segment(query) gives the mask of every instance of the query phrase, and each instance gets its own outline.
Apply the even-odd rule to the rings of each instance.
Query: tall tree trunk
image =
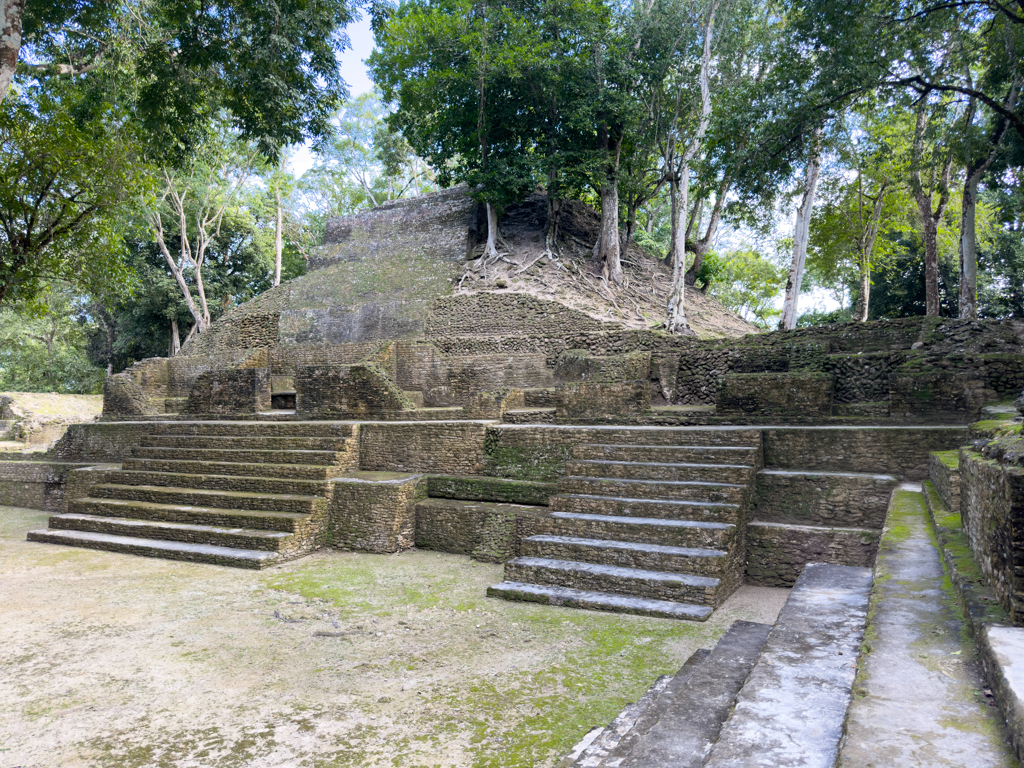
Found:
[[[608,147],[611,156],[606,167],[604,180],[599,190],[601,206],[601,227],[597,252],[597,258],[602,262],[602,276],[616,285],[622,285],[622,274],[620,240],[618,225],[619,198],[618,193],[618,171],[621,152],[621,139],[609,142]]]
[[[862,254],[859,260],[859,269],[860,287],[854,311],[854,319],[858,322],[866,322],[868,319],[871,282],[870,275],[870,261]]]
[[[779,327],[781,331],[795,328],[798,312],[798,301],[806,259],[809,236],[809,227],[820,169],[820,158],[816,146],[806,168],[804,183],[803,196],[796,212],[794,229],[792,261],[786,287],[782,316]]]
[[[279,186],[275,191],[276,207],[275,250],[275,271],[273,285],[276,286],[280,285],[282,268],[283,238],[283,215],[280,190]]]
[[[924,247],[924,274],[926,297],[926,316],[937,318],[940,314],[938,275],[938,253],[937,230],[949,201],[949,187],[953,158],[952,152],[947,150],[945,159],[939,171],[937,180],[933,168],[930,182],[926,188],[922,176],[922,164],[926,150],[924,138],[927,127],[927,100],[922,99],[917,113],[911,163],[910,184],[922,221],[922,239]],[[934,194],[937,190],[939,197],[934,212],[932,208]]]
[[[978,162],[968,165],[962,201],[960,251],[959,317],[963,319],[977,319],[977,247],[975,225],[977,194],[979,184],[982,177],[995,157],[1009,124],[1005,116],[999,116],[993,126],[988,138],[989,151],[986,157]],[[1022,85],[1021,75],[1016,72],[1004,104],[1005,109],[1009,112],[1015,109]],[[973,102],[968,108],[969,113],[973,108]]]
[[[171,319],[171,329],[169,349],[169,357],[176,356],[180,351],[181,345],[178,324],[176,318]]]
[[[557,243],[558,239],[563,201],[559,198],[553,195],[551,191],[551,184],[549,181],[549,189],[547,203],[547,219],[545,225],[545,248],[549,255],[553,256],[557,256],[558,252],[558,247]]]
[[[694,254],[694,259],[685,276],[688,285],[695,285],[697,277],[705,256],[711,249],[720,224],[725,200],[731,186],[731,174],[725,173],[716,192],[716,197],[704,235],[692,244],[692,250]],[[698,232],[700,226],[703,210],[697,221]]]
[[[0,104],[4,99],[13,81],[22,41],[22,21],[25,4],[25,0],[0,0]]]
[[[492,202],[485,203],[487,223],[487,239],[485,252],[485,256],[497,256],[498,219],[496,209]]]
[[[710,124],[712,108],[711,104],[709,71],[711,62],[711,47],[715,17],[721,0],[713,0],[706,19],[704,29],[703,51],[699,76],[701,96],[701,118],[694,135],[679,161],[678,170],[674,169],[670,183],[678,186],[672,197],[672,251],[673,273],[667,307],[666,327],[669,332],[678,334],[691,333],[685,315],[686,236],[680,227],[681,216],[686,215],[688,204],[690,164],[697,153]],[[674,160],[675,142],[669,142],[667,160]],[[677,92],[677,113],[674,128],[678,126],[678,96]]]
[[[960,268],[959,301],[959,317],[963,319],[977,319],[977,246],[975,220],[976,216],[976,201],[978,185],[988,163],[982,166],[976,169],[969,169],[963,192],[961,218],[961,233],[959,246]]]
[[[671,257],[673,274],[667,308],[667,329],[669,333],[681,334],[692,333],[687,323],[685,311],[685,270],[686,266],[685,236],[680,227],[680,219],[686,212],[689,187],[689,166],[684,164],[681,173],[670,180],[671,224],[673,232]]]

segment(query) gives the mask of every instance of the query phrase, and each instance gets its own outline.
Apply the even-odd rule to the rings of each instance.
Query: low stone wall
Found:
[[[88,463],[119,462],[141,443],[142,439],[153,431],[155,421],[123,421],[121,422],[100,422],[71,425],[65,434],[48,452],[48,457],[58,461]]]
[[[252,414],[271,411],[271,377],[269,368],[263,368],[244,368],[233,370],[209,371],[198,376],[189,393],[187,401],[182,413],[202,415],[213,414],[219,415]]]
[[[650,409],[651,397],[651,389],[649,383],[645,380],[616,383],[570,383],[559,389],[557,395],[555,416],[557,421],[573,423],[592,421],[615,423],[619,419],[639,416]]]
[[[537,508],[512,504],[497,504],[468,501],[458,501],[443,505],[419,504],[416,508],[416,547],[470,556],[474,559],[486,562],[505,562],[518,554],[517,548],[520,541],[532,532],[533,522],[537,516]]]
[[[1011,616],[1015,624],[1024,624],[1024,575],[1020,552],[1024,542],[1024,469],[1014,466],[1005,466],[974,451],[963,448],[960,452],[959,465],[961,487],[960,506],[965,531],[977,561],[1003,607]]]
[[[773,523],[753,522],[747,526],[747,582],[757,585],[779,587],[792,587],[805,565],[810,562],[869,567],[873,564],[880,539],[880,531],[862,529],[797,526]]]
[[[904,418],[915,417],[966,423],[977,418],[983,405],[996,399],[994,393],[987,390],[985,380],[975,371],[963,371],[950,370],[939,372],[925,372],[913,374],[898,372],[890,377],[890,414],[894,417]]]
[[[0,506],[21,507],[59,513],[63,507],[67,478],[82,464],[51,461],[18,461],[10,462],[0,461]]]
[[[480,476],[460,476],[432,475],[427,477],[428,496],[437,498],[484,501],[528,505],[548,505],[550,496],[556,493],[556,484],[535,482]]]
[[[834,398],[836,403],[862,403],[888,400],[890,376],[895,364],[899,362],[899,353],[885,352],[869,352],[864,354],[844,355],[831,355],[825,359],[824,370],[833,375],[835,383]]]
[[[361,473],[357,476],[334,478],[331,483],[326,540],[328,545],[339,549],[384,553],[401,551],[414,545],[415,529],[415,502],[426,495],[426,489],[422,476],[410,475],[393,477],[382,474],[374,477],[372,473]]]
[[[414,404],[386,373],[383,369],[373,365],[354,365],[350,366],[304,366],[297,368],[295,378],[297,414],[302,418],[327,419],[372,418],[378,414],[389,414],[414,410]]]
[[[930,452],[956,449],[968,441],[967,427],[933,427],[903,426],[898,427],[781,427],[764,429],[764,464],[770,468],[819,471],[886,473],[902,478],[920,480],[927,476]]]
[[[947,509],[956,514],[960,514],[960,494],[959,451],[932,451],[929,460],[929,478]]]
[[[482,422],[437,421],[423,422],[366,423],[360,427],[360,466],[362,470],[416,472],[461,475],[481,474],[484,468],[484,447],[487,424]]]
[[[883,527],[891,496],[898,483],[895,477],[888,475],[830,472],[802,472],[768,469],[757,474],[752,518],[760,522],[813,526],[844,527],[879,529]]]
[[[831,416],[833,396],[833,380],[831,374],[815,373],[760,373],[756,374],[731,374],[723,376],[717,383],[716,410],[719,415],[799,415],[804,417]]]

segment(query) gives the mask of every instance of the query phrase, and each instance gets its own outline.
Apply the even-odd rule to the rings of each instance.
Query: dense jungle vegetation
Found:
[[[621,280],[623,248],[632,241],[673,268],[664,329],[686,333],[686,292],[702,289],[766,328],[919,315],[974,317],[1024,317],[1024,3],[1019,0],[798,0],[787,2],[748,0],[277,0],[0,0],[0,390],[97,392],[105,375],[146,356],[173,354],[224,311],[304,271],[308,249],[320,242],[325,220],[402,197],[465,182],[487,212],[489,234],[482,259],[498,256],[501,210],[542,186],[548,197],[547,250],[557,256],[562,202],[580,198],[601,212],[602,227],[592,255],[611,292]],[[376,46],[368,64],[376,90],[351,98],[336,56],[349,45],[346,29],[360,16],[370,17]],[[312,168],[296,177],[288,163],[299,153],[312,153]]]

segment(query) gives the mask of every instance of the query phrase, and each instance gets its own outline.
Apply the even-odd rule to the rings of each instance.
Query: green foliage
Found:
[[[74,3],[46,0],[26,4],[22,75],[49,81],[75,73],[86,81],[84,87],[97,90],[129,107],[142,124],[152,156],[162,162],[179,161],[198,150],[207,135],[210,123],[224,109],[230,113],[233,126],[244,139],[256,142],[265,156],[275,157],[280,148],[310,138],[321,142],[331,135],[330,116],[347,92],[335,56],[349,44],[342,28],[353,18],[353,7],[345,0],[282,0],[272,3],[255,0],[224,0],[206,3],[195,0],[155,0],[149,3]]]
[[[147,171],[139,162],[126,115],[108,104],[94,104],[72,88],[62,87],[49,91],[34,89],[9,95],[0,105],[0,303],[32,300],[49,279],[66,280],[86,290],[99,291],[109,287],[128,293],[132,280],[124,260],[124,245],[114,220],[147,185]]]
[[[12,391],[92,394],[101,392],[105,371],[88,360],[85,350],[88,336],[95,324],[81,298],[75,295],[66,284],[51,282],[40,286],[33,301],[12,303],[0,309],[0,390]]]
[[[831,311],[812,310],[804,313],[797,318],[796,327],[808,327],[851,322],[853,319],[853,314],[851,308],[841,307]]]
[[[709,292],[725,306],[765,329],[771,328],[781,314],[781,309],[776,308],[775,304],[785,285],[786,271],[771,260],[752,250],[742,249],[717,255],[712,261],[715,274]]]

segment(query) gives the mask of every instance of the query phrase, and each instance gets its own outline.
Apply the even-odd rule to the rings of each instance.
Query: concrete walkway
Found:
[[[919,486],[905,484],[893,497],[877,559],[866,641],[871,653],[863,654],[847,723],[847,736],[838,761],[841,768],[909,768],[913,766],[955,766],[963,768],[1007,768],[1018,765],[1009,747],[999,711],[984,697],[982,674],[940,560]]]

